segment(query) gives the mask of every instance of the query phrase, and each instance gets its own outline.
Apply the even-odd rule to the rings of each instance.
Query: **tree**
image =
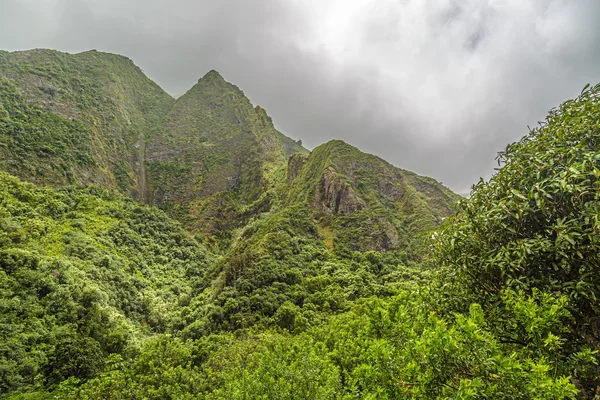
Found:
[[[57,384],[66,379],[72,377],[85,380],[93,377],[103,369],[104,365],[104,356],[97,341],[89,337],[83,337],[73,338],[67,337],[59,342],[51,356],[48,364],[46,367],[46,375],[49,383]]]
[[[600,329],[600,276],[598,270],[600,256],[600,84],[590,89],[586,87],[578,98],[568,101],[550,112],[546,120],[521,140],[510,145],[498,155],[498,163],[502,166],[488,182],[481,181],[473,187],[471,198],[460,203],[458,213],[449,219],[433,237],[435,260],[443,266],[444,280],[453,282],[464,300],[463,309],[471,302],[479,302],[496,319],[502,320],[504,303],[500,299],[502,293],[512,290],[531,295],[537,290],[557,297],[564,296],[568,299],[566,306],[573,318],[563,321],[568,324],[569,332],[564,350],[566,357],[587,346],[594,347],[598,345],[597,333]]]

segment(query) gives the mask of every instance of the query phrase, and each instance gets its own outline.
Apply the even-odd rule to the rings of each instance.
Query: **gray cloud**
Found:
[[[332,0],[204,1],[182,0],[105,0],[101,2],[90,0],[5,0],[0,3],[0,48],[11,50],[44,47],[76,52],[92,48],[126,55],[175,97],[189,89],[207,70],[216,69],[246,92],[253,102],[266,108],[280,130],[312,147],[333,138],[341,138],[400,167],[437,178],[456,191],[463,192],[480,178],[492,175],[496,153],[528,132],[527,125],[533,126],[545,117],[547,110],[576,95],[586,83],[600,82],[600,27],[596,22],[600,14],[600,3],[595,0],[425,0]]]

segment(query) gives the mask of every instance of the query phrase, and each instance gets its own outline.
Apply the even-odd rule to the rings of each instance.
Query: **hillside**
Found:
[[[57,383],[74,374],[81,377],[92,376],[102,369],[106,355],[135,353],[144,338],[170,329],[176,322],[174,306],[189,302],[193,284],[212,262],[212,258],[202,246],[188,236],[180,225],[158,210],[109,193],[93,186],[83,189],[64,188],[57,191],[50,188],[38,188],[0,171],[0,321],[2,328],[0,332],[0,396],[15,389],[32,388],[44,383]]]
[[[329,248],[338,252],[375,250],[380,251],[402,250],[407,252],[418,251],[415,239],[427,231],[436,227],[450,213],[452,206],[461,198],[435,180],[396,168],[378,157],[367,154],[339,140],[334,140],[318,147],[307,157],[298,154],[289,161],[288,178],[292,193],[290,201],[298,201],[307,204]]]
[[[61,185],[78,183],[85,184],[94,183],[110,189],[116,188],[136,199],[145,200],[146,185],[144,152],[146,140],[155,134],[174,100],[126,57],[93,51],[76,54],[69,54],[51,50],[33,50],[20,52],[0,52],[0,76],[7,78],[0,81],[3,93],[11,92],[11,96],[3,95],[1,99],[5,110],[2,123],[6,125],[2,130],[0,138],[4,144],[3,168],[29,181]]]
[[[333,149],[335,165],[323,164],[332,158],[320,148],[311,159],[322,168],[329,168],[325,183],[300,178],[298,182],[287,179],[299,171],[288,172],[288,157],[310,153],[297,142],[277,131],[265,110],[252,104],[239,88],[225,81],[217,71],[210,71],[176,102],[126,57],[92,51],[72,55],[50,50],[32,50],[23,52],[0,52],[0,70],[3,110],[0,116],[3,128],[0,134],[1,168],[28,181],[56,186],[71,184],[96,184],[107,189],[116,189],[136,199],[159,207],[184,224],[190,232],[200,235],[212,248],[227,251],[246,224],[258,215],[269,211],[273,206],[301,202],[311,208],[329,248],[335,234],[339,245],[359,238],[363,242],[353,247],[357,250],[391,250],[409,246],[408,239],[431,228],[449,213],[449,206],[458,198],[435,182],[404,171],[400,173],[381,159],[373,163],[357,149],[349,156],[367,159],[364,165],[347,165],[342,161],[348,152],[341,146]],[[349,215],[342,212],[335,218],[312,202],[288,195],[298,184],[311,193],[320,185],[336,185],[332,172],[354,179],[355,172],[360,179],[351,184],[362,186],[361,200],[370,206]],[[367,183],[371,164],[378,165],[376,174],[390,181]],[[365,239],[358,225],[366,229],[374,228],[383,232],[378,238]],[[383,202],[377,199],[382,189],[394,192],[382,195]]]
[[[147,152],[150,202],[166,210],[172,215],[185,222],[189,228],[226,246],[232,229],[243,226],[250,215],[268,210],[270,201],[270,191],[283,180],[286,156],[280,133],[275,130],[270,118],[262,108],[253,106],[240,89],[224,80],[217,71],[210,71],[173,105],[162,128],[162,134],[149,142]]]
[[[431,230],[448,229],[454,210],[464,209],[464,200],[435,180],[397,167],[337,139],[308,150],[276,129],[266,110],[252,104],[242,90],[211,70],[177,101],[166,93],[126,57],[93,51],[70,55],[48,49],[0,54],[0,398],[108,398],[261,398],[345,398],[460,397],[462,390],[480,390],[492,398],[518,398],[522,390],[547,390],[551,399],[576,391],[567,379],[571,367],[561,365],[560,373],[537,371],[530,361],[544,369],[555,352],[533,352],[544,346],[538,341],[525,349],[506,346],[497,327],[510,331],[510,318],[487,305],[505,304],[500,309],[526,304],[531,292],[484,294],[465,306],[459,299],[472,299],[460,290],[475,284],[462,279],[454,260],[432,255]],[[548,319],[564,327],[565,303],[534,297],[534,304],[556,310]],[[573,344],[573,354],[585,350]]]

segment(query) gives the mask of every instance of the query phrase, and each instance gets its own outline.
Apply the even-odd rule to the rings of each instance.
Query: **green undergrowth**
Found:
[[[58,185],[83,181],[85,175],[91,173],[96,165],[91,156],[91,131],[89,127],[78,121],[64,118],[29,105],[11,81],[0,75],[0,168],[26,179],[28,178],[40,184],[53,184]]]
[[[300,334],[272,331],[246,331],[235,334],[208,335],[191,341],[165,334],[143,344],[140,356],[127,360],[116,354],[108,358],[104,372],[84,383],[77,379],[67,380],[46,398],[73,399],[118,399],[123,398],[172,399],[260,399],[340,399],[363,398],[367,399],[456,398],[558,399],[575,397],[578,391],[567,375],[556,374],[554,367],[554,348],[546,346],[515,349],[502,343],[492,332],[480,306],[472,305],[467,313],[442,317],[436,295],[422,286],[414,285],[389,299],[371,298],[355,303],[349,311],[329,319],[326,323]],[[515,315],[522,323],[537,321],[551,325],[558,323],[565,314],[561,300],[549,299],[528,299],[513,293],[507,296],[507,314]],[[586,368],[584,354],[577,368]],[[520,307],[526,307],[527,314],[520,313]],[[44,398],[44,393],[36,393],[37,398]],[[525,339],[536,337],[532,331]],[[16,395],[13,399],[28,398]]]
[[[113,195],[94,187],[82,189],[65,188],[58,191],[26,184],[4,173],[0,173],[0,322],[1,326],[0,377],[0,394],[55,384],[71,376],[88,379],[103,368],[106,357],[116,354],[131,356],[136,353],[145,338],[168,330],[174,325],[175,305],[189,301],[193,284],[210,262],[208,253],[162,212]]]
[[[346,311],[355,300],[373,295],[388,296],[395,292],[407,276],[416,277],[423,273],[405,254],[369,252],[354,252],[350,258],[339,257],[330,253],[317,233],[317,227],[305,208],[295,207],[264,215],[246,225],[241,233],[233,250],[210,267],[201,286],[197,287],[198,298],[182,311],[181,322],[184,336],[194,338],[224,330],[232,331],[254,327],[277,327],[298,333],[323,322],[330,315]]]

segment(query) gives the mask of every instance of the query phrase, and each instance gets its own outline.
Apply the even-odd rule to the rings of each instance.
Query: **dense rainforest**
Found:
[[[48,50],[0,53],[0,399],[444,399],[594,399],[600,388],[600,274],[600,86],[586,87],[580,96],[551,111],[544,122],[498,155],[499,169],[490,180],[477,183],[466,200],[431,178],[416,175],[336,139],[309,151],[276,129],[264,108],[252,105],[241,90],[212,70],[179,99],[173,99],[125,57],[93,51],[71,54]]]

